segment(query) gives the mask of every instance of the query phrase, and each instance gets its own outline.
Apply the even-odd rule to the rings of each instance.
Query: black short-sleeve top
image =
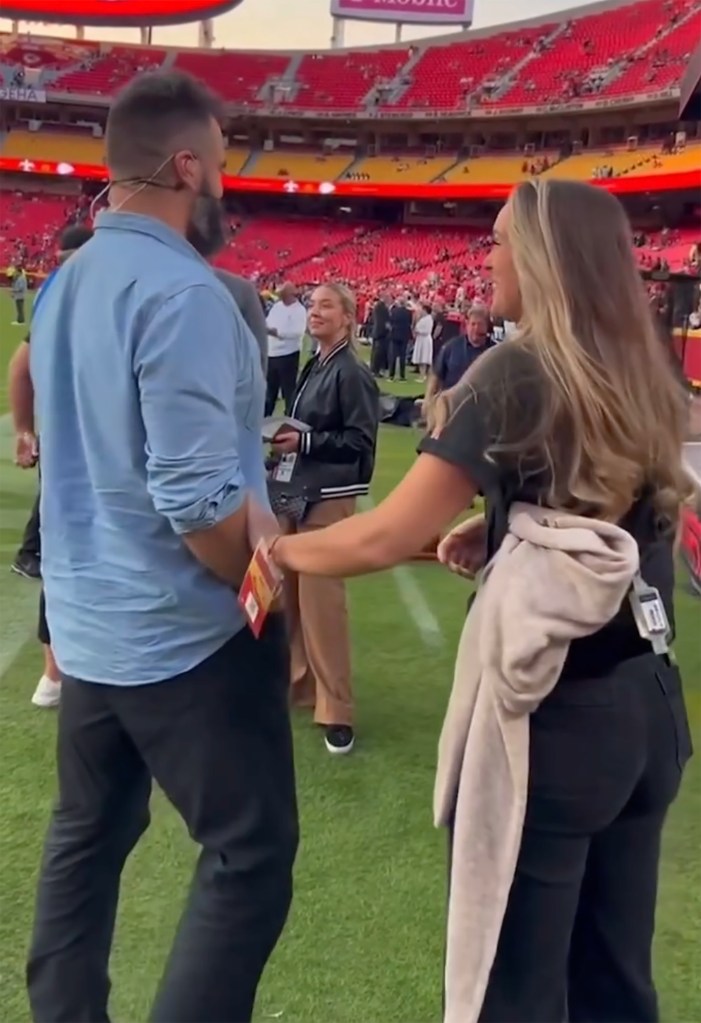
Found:
[[[470,390],[438,437],[424,437],[418,451],[431,454],[462,468],[484,498],[487,523],[487,558],[491,558],[499,548],[507,533],[510,506],[516,501],[548,505],[551,475],[546,458],[536,453],[518,456],[509,450],[509,445],[531,433],[539,422],[546,383],[535,357],[516,342],[506,342],[484,356],[476,369]],[[639,636],[627,599],[616,618],[598,633],[572,643],[563,676],[587,677],[604,673],[616,664],[651,650],[650,645]],[[650,495],[642,495],[620,525],[633,535],[640,548],[642,573],[647,583],[659,589],[672,623],[673,617],[674,568],[672,538],[659,529]],[[568,440],[562,437],[557,439],[563,450]]]

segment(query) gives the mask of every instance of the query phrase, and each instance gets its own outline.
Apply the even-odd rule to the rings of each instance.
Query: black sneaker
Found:
[[[36,556],[31,554],[22,554],[17,557],[11,566],[11,571],[16,574],[26,579],[39,580],[41,579],[40,559]]]
[[[325,728],[325,744],[328,752],[333,755],[343,755],[348,754],[353,750],[355,739],[353,730],[350,726],[340,725],[332,725]]]

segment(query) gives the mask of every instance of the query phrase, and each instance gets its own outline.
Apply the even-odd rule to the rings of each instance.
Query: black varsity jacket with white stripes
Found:
[[[311,501],[345,497],[356,497],[367,493],[374,469],[377,436],[380,414],[378,388],[369,370],[357,357],[348,341],[340,344],[322,358],[318,353],[304,367],[300,376],[291,412],[293,417],[311,426],[311,432],[302,434],[300,440],[299,460],[294,473],[295,488],[302,487]]]

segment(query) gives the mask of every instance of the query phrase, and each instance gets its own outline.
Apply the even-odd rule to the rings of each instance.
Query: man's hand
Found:
[[[279,333],[277,329],[273,327],[268,327],[267,330],[268,335],[277,338],[279,337]]]
[[[16,435],[15,464],[24,469],[29,469],[35,467],[38,461],[38,445],[36,436],[30,432],[23,432]]]
[[[448,533],[438,546],[437,553],[439,562],[457,574],[472,580],[478,572],[483,568],[486,560],[486,522],[483,515],[477,515],[467,520]]]
[[[292,431],[286,432],[280,431],[275,437],[271,444],[272,451],[276,454],[288,454],[298,452],[300,444],[300,433],[297,431]]]
[[[255,498],[249,496],[246,507],[248,539],[251,548],[254,552],[260,543],[269,544],[280,534],[280,527],[277,519],[271,510],[258,503]]]

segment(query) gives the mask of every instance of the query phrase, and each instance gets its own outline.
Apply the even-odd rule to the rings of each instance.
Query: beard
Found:
[[[209,195],[200,195],[196,199],[187,232],[187,240],[203,258],[210,259],[226,247],[231,234],[221,201],[213,196]]]

